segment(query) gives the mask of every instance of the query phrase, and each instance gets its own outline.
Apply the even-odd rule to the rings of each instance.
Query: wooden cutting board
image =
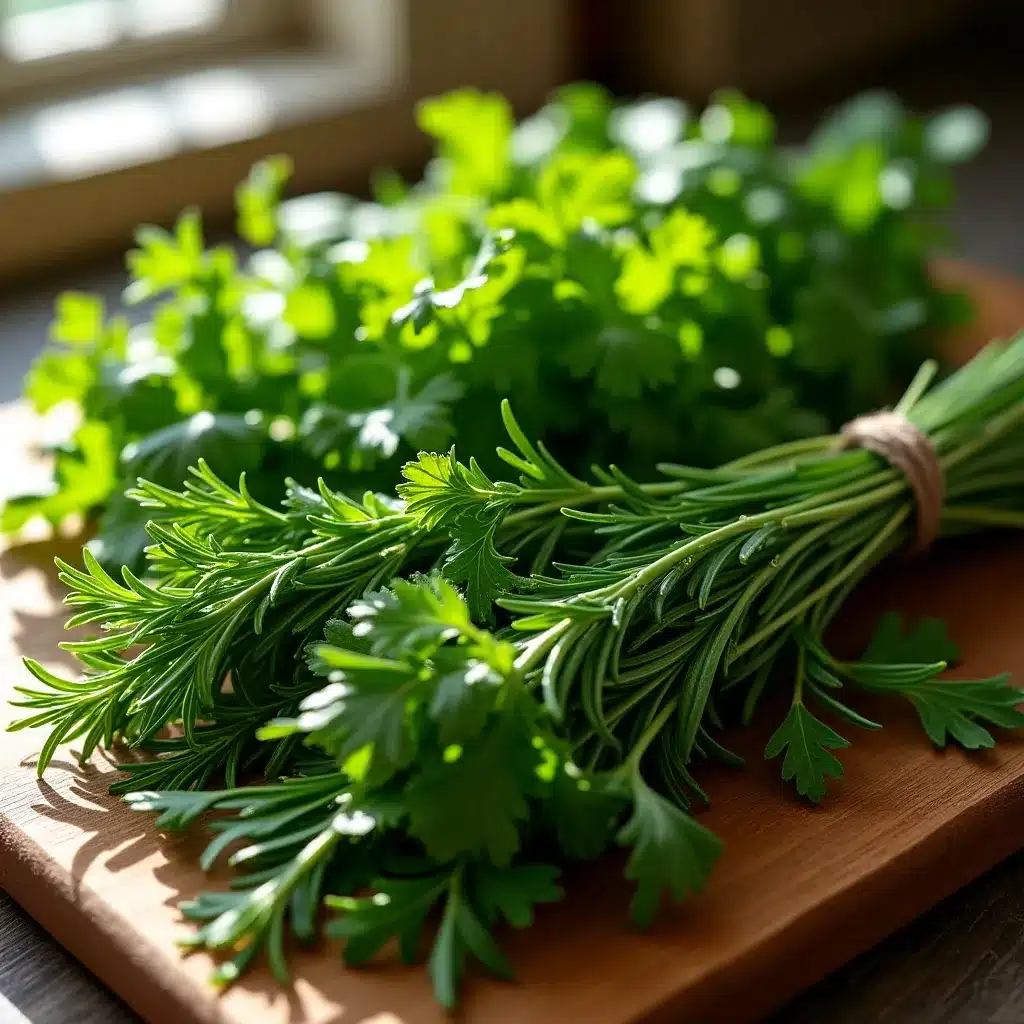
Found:
[[[743,1023],[758,1018],[1024,845],[1024,737],[1005,737],[996,750],[973,756],[929,748],[908,707],[869,705],[887,727],[879,733],[857,733],[842,757],[847,773],[818,809],[798,801],[780,780],[778,764],[762,762],[768,722],[737,737],[733,745],[748,757],[748,769],[703,773],[714,806],[700,817],[725,841],[725,852],[705,892],[643,934],[627,925],[628,893],[617,857],[569,876],[567,902],[543,911],[534,929],[501,937],[520,975],[514,984],[474,977],[465,992],[463,1019],[488,1024],[621,1024],[641,1020]],[[32,768],[41,735],[18,733],[0,739],[0,885],[152,1024],[292,1024],[336,1021],[345,1024],[426,1024],[446,1019],[433,1002],[424,971],[386,963],[358,971],[344,969],[334,947],[298,953],[291,958],[297,982],[282,992],[262,968],[219,997],[205,984],[212,963],[205,954],[179,955],[172,941],[185,930],[175,903],[223,880],[204,877],[194,864],[199,837],[162,838],[152,831],[152,816],[132,813],[106,793],[114,769],[102,757],[81,768],[70,753],[60,754],[42,782]],[[846,641],[862,644],[878,614],[891,609],[943,617],[963,650],[962,674],[982,675],[1008,669],[1024,681],[1024,640],[1019,623],[1024,597],[1024,537],[1005,535],[949,546],[878,576],[857,594],[845,622]],[[56,666],[63,616],[51,563],[55,552],[73,555],[77,546],[68,541],[43,541],[0,552],[0,699],[27,676],[19,661],[24,654]],[[1024,327],[1024,293],[1019,286],[958,269],[955,276],[969,279],[984,308],[976,334],[957,340],[965,353],[982,339]],[[0,427],[8,454],[37,429],[23,408],[0,409]],[[5,453],[1,487],[12,492],[32,467]]]

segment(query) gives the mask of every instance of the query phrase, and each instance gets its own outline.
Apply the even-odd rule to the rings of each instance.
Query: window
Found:
[[[104,248],[124,250],[137,223],[167,223],[187,204],[199,205],[212,223],[229,223],[233,190],[255,160],[277,151],[295,159],[295,191],[362,187],[375,166],[414,167],[427,148],[411,114],[417,99],[466,84],[506,92],[521,111],[534,109],[554,85],[565,80],[570,36],[569,0],[206,0],[0,0],[0,237],[0,281]]]
[[[6,102],[96,86],[138,71],[152,72],[208,60],[213,55],[231,55],[289,41],[291,25],[293,4],[272,0],[0,0],[0,94]]]

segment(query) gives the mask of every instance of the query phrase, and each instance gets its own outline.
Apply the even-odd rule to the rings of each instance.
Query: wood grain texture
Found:
[[[72,1020],[77,1024],[133,1024],[139,1019],[97,984],[96,979],[62,949],[50,942],[38,924],[22,914],[6,895],[0,892],[0,1024],[57,1024]]]
[[[860,735],[845,756],[846,778],[817,809],[796,801],[761,755],[769,723],[737,736],[734,745],[750,759],[747,771],[703,773],[714,806],[701,818],[725,840],[726,851],[706,891],[644,935],[626,925],[628,894],[617,858],[571,876],[567,903],[544,913],[529,934],[509,935],[505,945],[520,974],[516,985],[474,978],[466,993],[464,1019],[497,1024],[544,1021],[615,1024],[644,1019],[742,1022],[757,1019],[1024,845],[1024,739],[1008,738],[997,750],[976,756],[930,750],[907,707],[871,706],[887,725],[881,733]],[[211,965],[205,954],[179,958],[172,941],[183,929],[174,904],[213,883],[194,868],[197,837],[165,839],[153,834],[151,817],[132,814],[105,793],[113,768],[102,757],[83,768],[62,755],[40,782],[31,767],[39,735],[6,735],[0,759],[0,885],[145,1018],[154,1022],[371,1022],[380,1024],[441,1022],[423,972],[385,963],[365,971],[344,971],[333,948],[295,954],[295,987],[283,993],[262,969],[219,998],[204,984]],[[876,614],[892,608],[944,617],[964,650],[963,673],[973,675],[1009,669],[1024,678],[1024,644],[1016,612],[1024,598],[1024,538],[1005,536],[940,548],[926,560],[895,564],[858,593],[846,618],[845,643],[861,644]],[[57,543],[26,544],[0,555],[0,698],[24,676],[18,658],[26,653],[52,664],[63,621],[49,563]],[[983,298],[982,333],[1006,335],[1024,323],[1024,303],[1012,285],[988,280],[975,288]],[[8,439],[32,431],[18,407],[0,412],[0,429]],[[7,458],[4,476],[8,484],[20,471]]]

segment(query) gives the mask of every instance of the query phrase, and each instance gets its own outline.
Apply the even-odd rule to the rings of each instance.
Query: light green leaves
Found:
[[[631,194],[637,171],[633,162],[626,154],[612,152],[599,156],[572,154],[554,158],[542,172],[538,181],[537,196],[540,206],[554,218],[566,234],[577,232],[587,220],[604,227],[613,227],[625,223],[634,215]]]
[[[467,607],[453,587],[437,575],[410,580],[394,580],[390,589],[365,595],[347,610],[353,621],[352,632],[356,638],[364,641],[368,649],[376,655],[433,654],[437,646],[473,630]]]
[[[797,792],[817,804],[826,792],[826,777],[841,778],[843,774],[842,763],[829,751],[850,746],[845,739],[811,713],[802,702],[793,702],[785,719],[770,739],[765,749],[765,759],[773,759],[786,751],[782,767],[782,778],[786,781],[795,780]]]
[[[67,450],[60,452],[57,457],[54,486],[51,493],[19,496],[8,500],[3,510],[0,526],[4,532],[12,533],[17,531],[38,515],[57,527],[67,516],[78,513],[88,514],[104,504],[110,496],[118,479],[116,455],[112,447],[110,429],[103,423],[87,422],[77,429]]]
[[[449,188],[456,194],[473,196],[498,192],[506,185],[510,172],[509,147],[513,126],[511,107],[503,96],[467,88],[452,92],[442,97],[421,102],[416,112],[419,127],[438,141],[439,154],[445,163]]]
[[[336,319],[333,301],[326,284],[320,281],[309,280],[290,291],[286,298],[284,313],[284,321],[292,327],[301,337],[318,340],[328,338],[335,329]]]
[[[646,248],[639,239],[625,250],[622,271],[615,285],[616,293],[624,308],[635,314],[649,314],[678,292],[678,272],[685,269],[697,277],[709,266],[715,240],[715,230],[705,218],[677,208],[650,230]]]
[[[468,468],[454,459],[454,449],[448,454],[421,452],[415,462],[406,463],[402,468],[403,483],[397,486],[398,495],[406,501],[406,512],[416,516],[425,528],[432,529],[442,526],[452,526],[469,507],[476,511],[496,496],[492,483],[474,463]]]
[[[65,292],[59,296],[56,303],[55,318],[51,326],[51,337],[54,341],[72,346],[94,344],[99,341],[104,328],[105,308],[102,298],[87,293]]]
[[[410,717],[414,699],[422,688],[412,668],[403,663],[364,655],[342,648],[321,645],[314,650],[319,662],[339,679],[304,701],[301,714],[295,722],[272,723],[262,731],[263,738],[273,738],[297,731],[311,734],[315,742],[343,764],[353,755],[366,748],[372,752],[371,775],[380,784],[411,762],[417,751],[416,735]]]
[[[632,816],[619,832],[618,843],[632,848],[625,876],[638,884],[631,908],[633,919],[641,928],[652,925],[663,891],[676,901],[701,889],[722,849],[721,841],[686,812],[654,791],[634,772],[631,781],[633,804]]]
[[[126,293],[126,299],[131,302],[140,302],[190,282],[202,273],[204,266],[204,243],[200,214],[194,210],[188,210],[179,217],[173,233],[151,226],[141,227],[135,235],[138,248],[128,253],[127,264],[133,280]]]
[[[283,154],[261,160],[253,166],[247,179],[236,188],[237,226],[239,235],[253,246],[266,246],[272,243],[277,233],[276,213],[284,188],[291,176],[293,168],[291,159]]]

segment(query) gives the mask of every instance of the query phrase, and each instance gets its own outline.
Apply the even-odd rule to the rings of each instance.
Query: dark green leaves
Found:
[[[1019,709],[1022,702],[1020,690],[1009,683],[1009,674],[1004,674],[985,680],[973,681],[951,680],[924,682],[902,687],[900,692],[909,699],[917,711],[928,737],[936,746],[943,747],[950,738],[967,749],[991,748],[996,744],[993,737],[981,723],[1007,728],[1024,727],[1024,714]]]
[[[477,868],[473,875],[475,901],[484,920],[490,925],[502,918],[516,928],[527,928],[533,924],[536,905],[555,902],[562,898],[562,890],[557,884],[559,869],[549,865],[527,864],[504,868],[497,868],[487,865]]]
[[[481,855],[500,866],[507,865],[520,845],[518,825],[528,817],[527,793],[532,784],[538,754],[512,720],[512,724],[496,724],[474,742],[461,749],[448,748],[435,764],[429,765],[412,781],[407,791],[411,833],[422,841],[431,857],[443,862],[461,855]]]
[[[376,893],[370,898],[328,897],[327,905],[343,914],[330,922],[327,928],[327,935],[345,940],[344,956],[347,962],[353,964],[363,963],[374,957],[393,936],[398,939],[400,957],[409,964],[418,959],[421,934],[430,910],[447,895],[452,879],[447,871],[425,877],[405,879],[400,878],[378,879],[375,884]]]
[[[931,618],[920,619],[909,633],[903,633],[903,617],[897,613],[888,613],[880,618],[868,647],[862,656],[861,661],[872,664],[921,665],[943,662],[947,665],[956,663],[959,658],[959,648],[948,638],[946,625],[942,620]]]
[[[501,522],[501,513],[499,509],[496,513],[476,515],[469,514],[461,516],[452,531],[453,543],[447,552],[443,571],[446,577],[457,583],[465,584],[471,614],[476,621],[493,622],[492,606],[496,598],[516,589],[520,581],[507,567],[516,559],[501,554],[495,547],[495,538]]]
[[[811,713],[802,702],[794,702],[783,722],[772,736],[765,749],[765,758],[772,759],[785,752],[781,775],[785,781],[795,780],[797,792],[817,804],[826,792],[826,777],[841,778],[843,774],[842,764],[829,750],[845,748],[850,743]]]
[[[189,468],[205,460],[218,475],[227,479],[237,479],[241,473],[256,469],[268,443],[265,427],[258,418],[200,412],[187,420],[165,427],[130,445],[121,454],[126,470],[132,478],[142,477],[165,486],[177,487],[189,477]]]
[[[883,617],[862,660],[845,666],[850,676],[863,687],[878,692],[900,694],[912,703],[930,740],[941,748],[951,739],[967,749],[991,748],[996,743],[984,724],[1013,729],[1024,725],[1024,714],[1018,709],[1022,702],[1019,689],[1010,684],[1008,674],[981,680],[950,680],[938,678],[949,662],[957,660],[959,650],[947,637],[945,625],[940,620],[924,619],[908,635],[903,635],[900,616],[892,614]]]
[[[619,844],[633,847],[625,876],[637,883],[632,909],[633,920],[642,927],[648,927],[653,921],[663,892],[677,900],[701,889],[721,851],[721,841],[686,812],[651,789],[638,774],[634,773],[631,782],[633,814],[618,834]]]

